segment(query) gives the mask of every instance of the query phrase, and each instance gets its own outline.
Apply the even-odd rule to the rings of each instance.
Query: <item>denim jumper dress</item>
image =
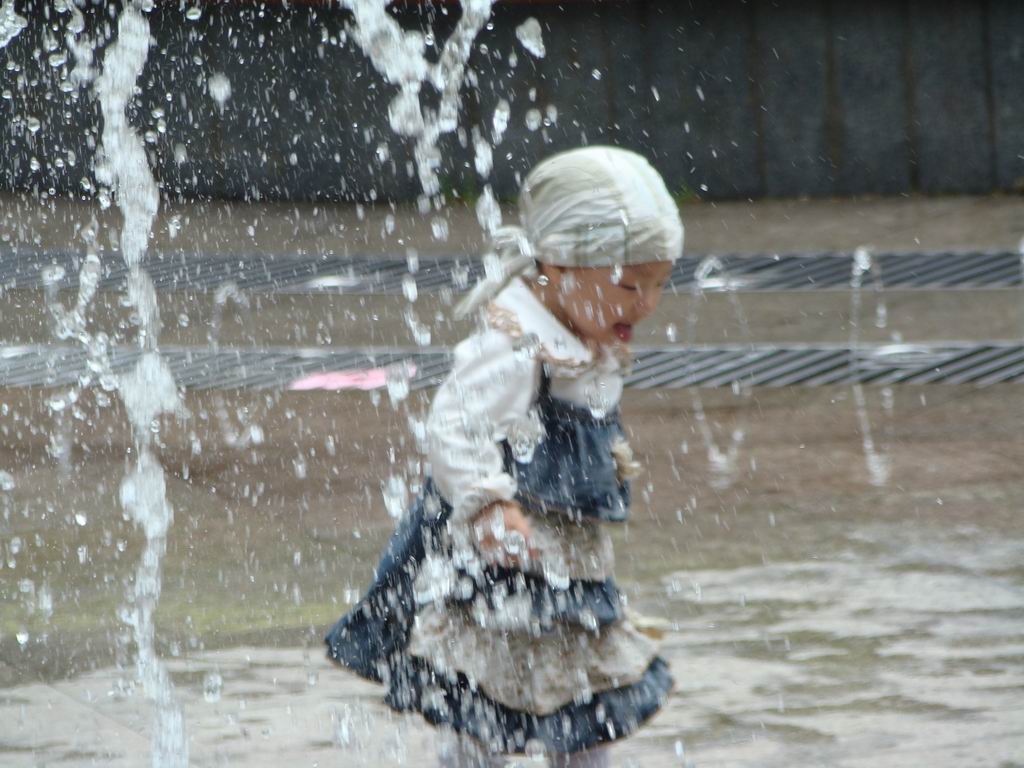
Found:
[[[419,711],[431,724],[447,726],[480,741],[497,754],[523,753],[528,743],[541,743],[549,752],[576,753],[630,734],[659,709],[673,683],[664,659],[655,657],[640,680],[623,687],[597,692],[584,703],[572,702],[545,716],[513,709],[489,698],[460,674],[443,674],[407,651],[416,609],[413,581],[428,553],[444,553],[449,545],[447,526],[452,509],[429,479],[392,536],[375,571],[375,579],[360,602],[333,627],[326,637],[329,658],[363,677],[386,685],[386,704],[399,711]],[[550,396],[550,375],[543,369],[536,405],[545,434],[528,463],[517,462],[508,443],[503,444],[505,470],[517,480],[517,500],[527,513],[563,514],[576,521],[624,522],[629,516],[629,482],[619,482],[611,446],[623,434],[618,410],[600,418],[576,404]],[[555,589],[540,575],[489,564],[481,574],[459,580],[470,587],[447,599],[455,611],[482,599],[493,609],[492,595],[527,594],[540,628],[567,621],[596,631],[623,620],[622,600],[613,579],[599,581],[576,579]]]

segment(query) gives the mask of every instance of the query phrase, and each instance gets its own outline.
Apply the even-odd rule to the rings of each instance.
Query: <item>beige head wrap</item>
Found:
[[[529,173],[522,186],[518,203],[521,226],[502,226],[494,232],[491,242],[492,252],[485,260],[486,276],[455,308],[455,317],[464,317],[491,300],[516,276],[530,273],[536,262],[568,267],[603,267],[675,260],[682,254],[684,231],[677,207],[656,170],[639,154],[615,147],[593,146],[560,153],[542,161]]]

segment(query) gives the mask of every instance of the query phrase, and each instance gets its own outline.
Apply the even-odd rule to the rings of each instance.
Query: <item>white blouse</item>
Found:
[[[512,500],[517,490],[515,480],[504,471],[500,442],[507,439],[515,446],[538,442],[543,435],[534,406],[538,394],[542,364],[547,364],[551,396],[587,407],[596,414],[613,410],[620,400],[623,383],[623,362],[628,352],[624,347],[601,347],[596,354],[560,323],[521,279],[514,280],[492,301],[483,327],[455,347],[452,370],[435,395],[427,425],[430,472],[441,493],[453,506],[452,521],[466,522],[483,507],[497,500]]]

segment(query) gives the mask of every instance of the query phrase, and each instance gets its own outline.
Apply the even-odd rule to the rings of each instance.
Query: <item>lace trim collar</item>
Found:
[[[586,371],[595,369],[607,372],[628,368],[632,357],[628,347],[624,345],[616,345],[612,348],[602,347],[596,352],[586,345],[566,328],[544,305],[521,279],[515,279],[487,307],[486,322],[489,327],[503,331],[516,340],[534,336],[538,345],[538,356],[561,376],[577,376]]]

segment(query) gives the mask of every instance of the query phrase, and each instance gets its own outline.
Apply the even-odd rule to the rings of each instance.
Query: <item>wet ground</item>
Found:
[[[907,197],[891,198],[709,202],[685,202],[679,207],[686,230],[686,250],[691,253],[804,253],[834,250],[847,251],[862,245],[893,251],[916,251],[1016,249],[1020,241],[1024,196],[940,197]],[[431,221],[420,216],[414,206],[381,204],[358,206],[306,203],[163,203],[152,232],[150,253],[183,253],[208,250],[228,254],[306,254],[330,251],[345,254],[403,255],[408,247],[424,256],[478,254],[482,239],[472,206],[454,201],[440,216],[448,223],[444,240],[436,239]],[[95,220],[100,245],[110,246],[121,220],[114,207],[102,212],[95,204],[56,199],[40,204],[37,200],[0,193],[0,242],[60,251],[82,243],[84,230]],[[516,221],[512,206],[503,205],[505,221]]]
[[[1024,764],[1024,387],[1008,384],[981,389],[940,385],[895,387],[890,416],[879,388],[865,388],[876,449],[892,462],[889,483],[878,487],[867,470],[852,392],[848,387],[758,389],[749,401],[722,390],[700,392],[717,440],[724,448],[734,427],[747,428],[732,474],[713,470],[694,417],[690,390],[627,391],[624,407],[634,446],[645,466],[631,523],[617,531],[618,577],[634,610],[666,620],[663,647],[679,683],[662,714],[613,753],[616,766],[1011,766]],[[360,593],[394,523],[385,510],[380,487],[392,472],[415,476],[420,459],[408,426],[424,412],[430,392],[415,393],[395,412],[386,393],[216,390],[186,394],[184,418],[162,422],[158,438],[174,518],[165,565],[156,636],[184,707],[194,765],[429,765],[434,733],[415,719],[389,714],[376,687],[328,666],[320,636]],[[151,713],[135,677],[128,629],[117,617],[141,553],[142,537],[123,516],[118,495],[131,440],[118,404],[101,406],[93,389],[60,417],[46,408],[43,388],[0,388],[0,495],[0,765],[148,765]],[[911,339],[1014,338],[1019,293],[914,293],[890,312],[890,326]],[[776,294],[744,302],[760,340],[842,339],[846,296]],[[64,467],[48,451],[53,433],[71,435],[74,450]],[[10,334],[36,331],[6,304],[3,324]],[[288,344],[282,323],[240,333]],[[179,330],[178,343],[202,345],[197,322]],[[976,200],[933,219],[968,220]],[[822,215],[812,232],[836,232],[844,225]],[[1006,212],[1001,201],[981,217],[990,224]],[[1013,242],[1008,223],[998,243],[971,244],[1005,248]],[[896,231],[889,218],[858,225]]]
[[[663,643],[679,683],[663,714],[618,752],[623,765],[678,765],[677,748],[699,765],[1016,765],[1024,749],[1024,567],[1021,394],[1015,385],[981,391],[937,386],[900,389],[884,447],[891,449],[894,476],[885,489],[869,485],[849,391],[839,389],[762,391],[741,411],[726,392],[708,395],[708,414],[724,425],[747,419],[751,449],[741,453],[741,474],[729,489],[711,472],[691,419],[687,393],[631,392],[625,405],[650,486],[641,491],[633,522],[617,536],[619,576],[634,609],[671,622]],[[376,689],[326,665],[319,639],[324,628],[356,597],[392,524],[381,502],[380,480],[392,446],[398,468],[411,457],[385,404],[379,421],[367,395],[288,394],[271,405],[243,392],[231,398],[269,438],[259,447],[229,448],[214,417],[217,396],[189,397],[192,425],[167,431],[163,456],[174,514],[157,629],[186,709],[195,764],[279,764],[285,757],[306,764],[417,765],[430,730],[387,714]],[[0,700],[4,765],[87,764],[138,765],[147,747],[148,707],[131,685],[133,670],[117,610],[140,553],[140,536],[122,518],[115,491],[125,464],[117,413],[107,412],[82,439],[70,473],[62,479],[31,435],[0,458],[14,476],[15,488],[3,494],[5,587],[20,586],[2,608],[3,687]],[[30,414],[32,398],[6,398],[12,413]],[[205,679],[212,672],[224,680],[218,694]],[[192,456],[193,439],[205,446]]]

